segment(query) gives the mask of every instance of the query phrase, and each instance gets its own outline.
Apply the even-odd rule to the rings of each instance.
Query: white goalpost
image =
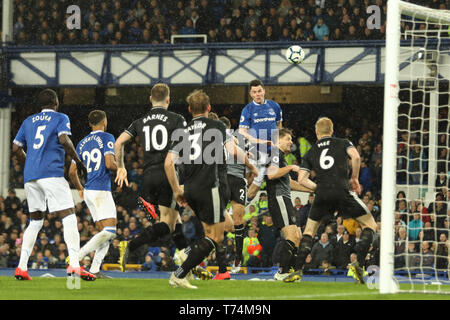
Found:
[[[450,169],[448,152],[450,136],[449,106],[450,52],[450,11],[430,9],[398,0],[389,0],[387,11],[383,137],[383,155],[380,260],[379,291],[384,294],[400,292],[443,293],[450,294],[450,258],[449,223],[444,221],[449,218],[450,202],[448,190],[436,184],[443,172],[447,177],[447,186],[450,175]],[[404,198],[398,198],[399,190],[405,194]],[[431,204],[432,213],[425,210]],[[448,205],[447,210],[441,208]],[[446,193],[442,199],[441,193]],[[406,204],[406,210],[402,207]]]

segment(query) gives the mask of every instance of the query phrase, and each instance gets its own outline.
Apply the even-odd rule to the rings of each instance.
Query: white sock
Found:
[[[95,253],[91,267],[89,271],[89,272],[94,273],[98,273],[99,271],[104,258],[108,252],[110,244],[110,241],[107,241],[101,245],[95,252]]]
[[[77,226],[77,220],[75,214],[71,214],[62,219],[64,231],[64,240],[66,244],[68,250],[70,262],[70,266],[78,269],[79,265],[80,237]]]
[[[90,239],[81,249],[79,253],[79,260],[82,260],[85,256],[91,252],[98,250],[99,248],[103,246],[103,244],[107,242],[109,245],[109,240],[110,240],[116,237],[116,232],[115,228],[111,227],[108,228],[112,228],[111,229],[107,229],[108,227],[107,227]]]
[[[27,266],[29,258],[31,254],[39,232],[43,225],[43,219],[41,220],[31,220],[29,225],[25,231],[23,237],[21,249],[21,253],[18,267],[23,270],[27,270]]]

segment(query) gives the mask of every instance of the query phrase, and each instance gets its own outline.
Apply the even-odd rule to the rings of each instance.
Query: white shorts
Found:
[[[253,183],[255,186],[260,187],[263,183],[267,174],[267,164],[266,164],[268,156],[266,154],[260,153],[259,154],[260,158],[256,161],[252,159],[249,159],[250,163],[251,163],[257,167],[258,171],[258,176],[254,178]]]
[[[65,210],[70,208],[74,208],[74,203],[71,191],[68,183],[64,177],[53,177],[49,178],[46,178],[30,181],[24,184],[29,211],[30,213],[39,211],[44,212],[48,209],[50,213]]]
[[[106,219],[114,218],[115,220],[117,217],[116,206],[110,191],[94,190],[88,190],[84,189],[84,200],[89,209],[93,219],[95,223],[96,222]]]

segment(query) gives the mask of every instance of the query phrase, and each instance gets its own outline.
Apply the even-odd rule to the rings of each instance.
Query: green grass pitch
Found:
[[[316,282],[285,283],[270,281],[255,281],[241,280],[219,281],[203,281],[197,280],[190,282],[199,288],[196,290],[174,288],[170,286],[167,279],[103,279],[92,282],[81,281],[81,288],[70,290],[66,287],[66,278],[40,278],[36,277],[31,281],[19,281],[11,277],[0,277],[0,300],[7,300],[139,300],[200,300],[204,299],[231,300],[355,300],[402,300],[411,299],[450,300],[450,295],[424,294],[409,294],[380,295],[377,290],[370,290],[366,286],[353,283]]]

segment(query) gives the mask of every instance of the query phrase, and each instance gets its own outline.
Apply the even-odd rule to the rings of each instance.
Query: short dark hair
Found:
[[[38,107],[42,108],[45,107],[53,107],[57,105],[57,95],[55,91],[51,89],[45,89],[39,93],[37,101]]]
[[[88,117],[90,126],[91,125],[96,125],[100,123],[106,118],[106,114],[104,111],[100,110],[92,110],[94,111],[90,112]]]
[[[291,135],[291,137],[293,137],[293,133],[292,130],[291,130],[287,128],[283,128],[278,131],[278,138],[282,138],[287,135]]]
[[[250,88],[260,86],[264,88],[263,82],[262,81],[258,79],[253,79],[255,80],[250,81],[249,86]]]
[[[159,83],[159,84],[154,85],[152,89],[151,90],[151,96],[153,101],[156,102],[163,102],[170,94],[170,89],[168,85],[163,83]]]
[[[231,128],[231,123],[229,119],[227,117],[223,116],[218,119],[223,122],[228,130],[229,129]]]
[[[207,109],[210,104],[210,100],[208,95],[202,90],[195,90],[191,93],[190,93],[186,100],[193,114],[200,114],[205,113]]]

